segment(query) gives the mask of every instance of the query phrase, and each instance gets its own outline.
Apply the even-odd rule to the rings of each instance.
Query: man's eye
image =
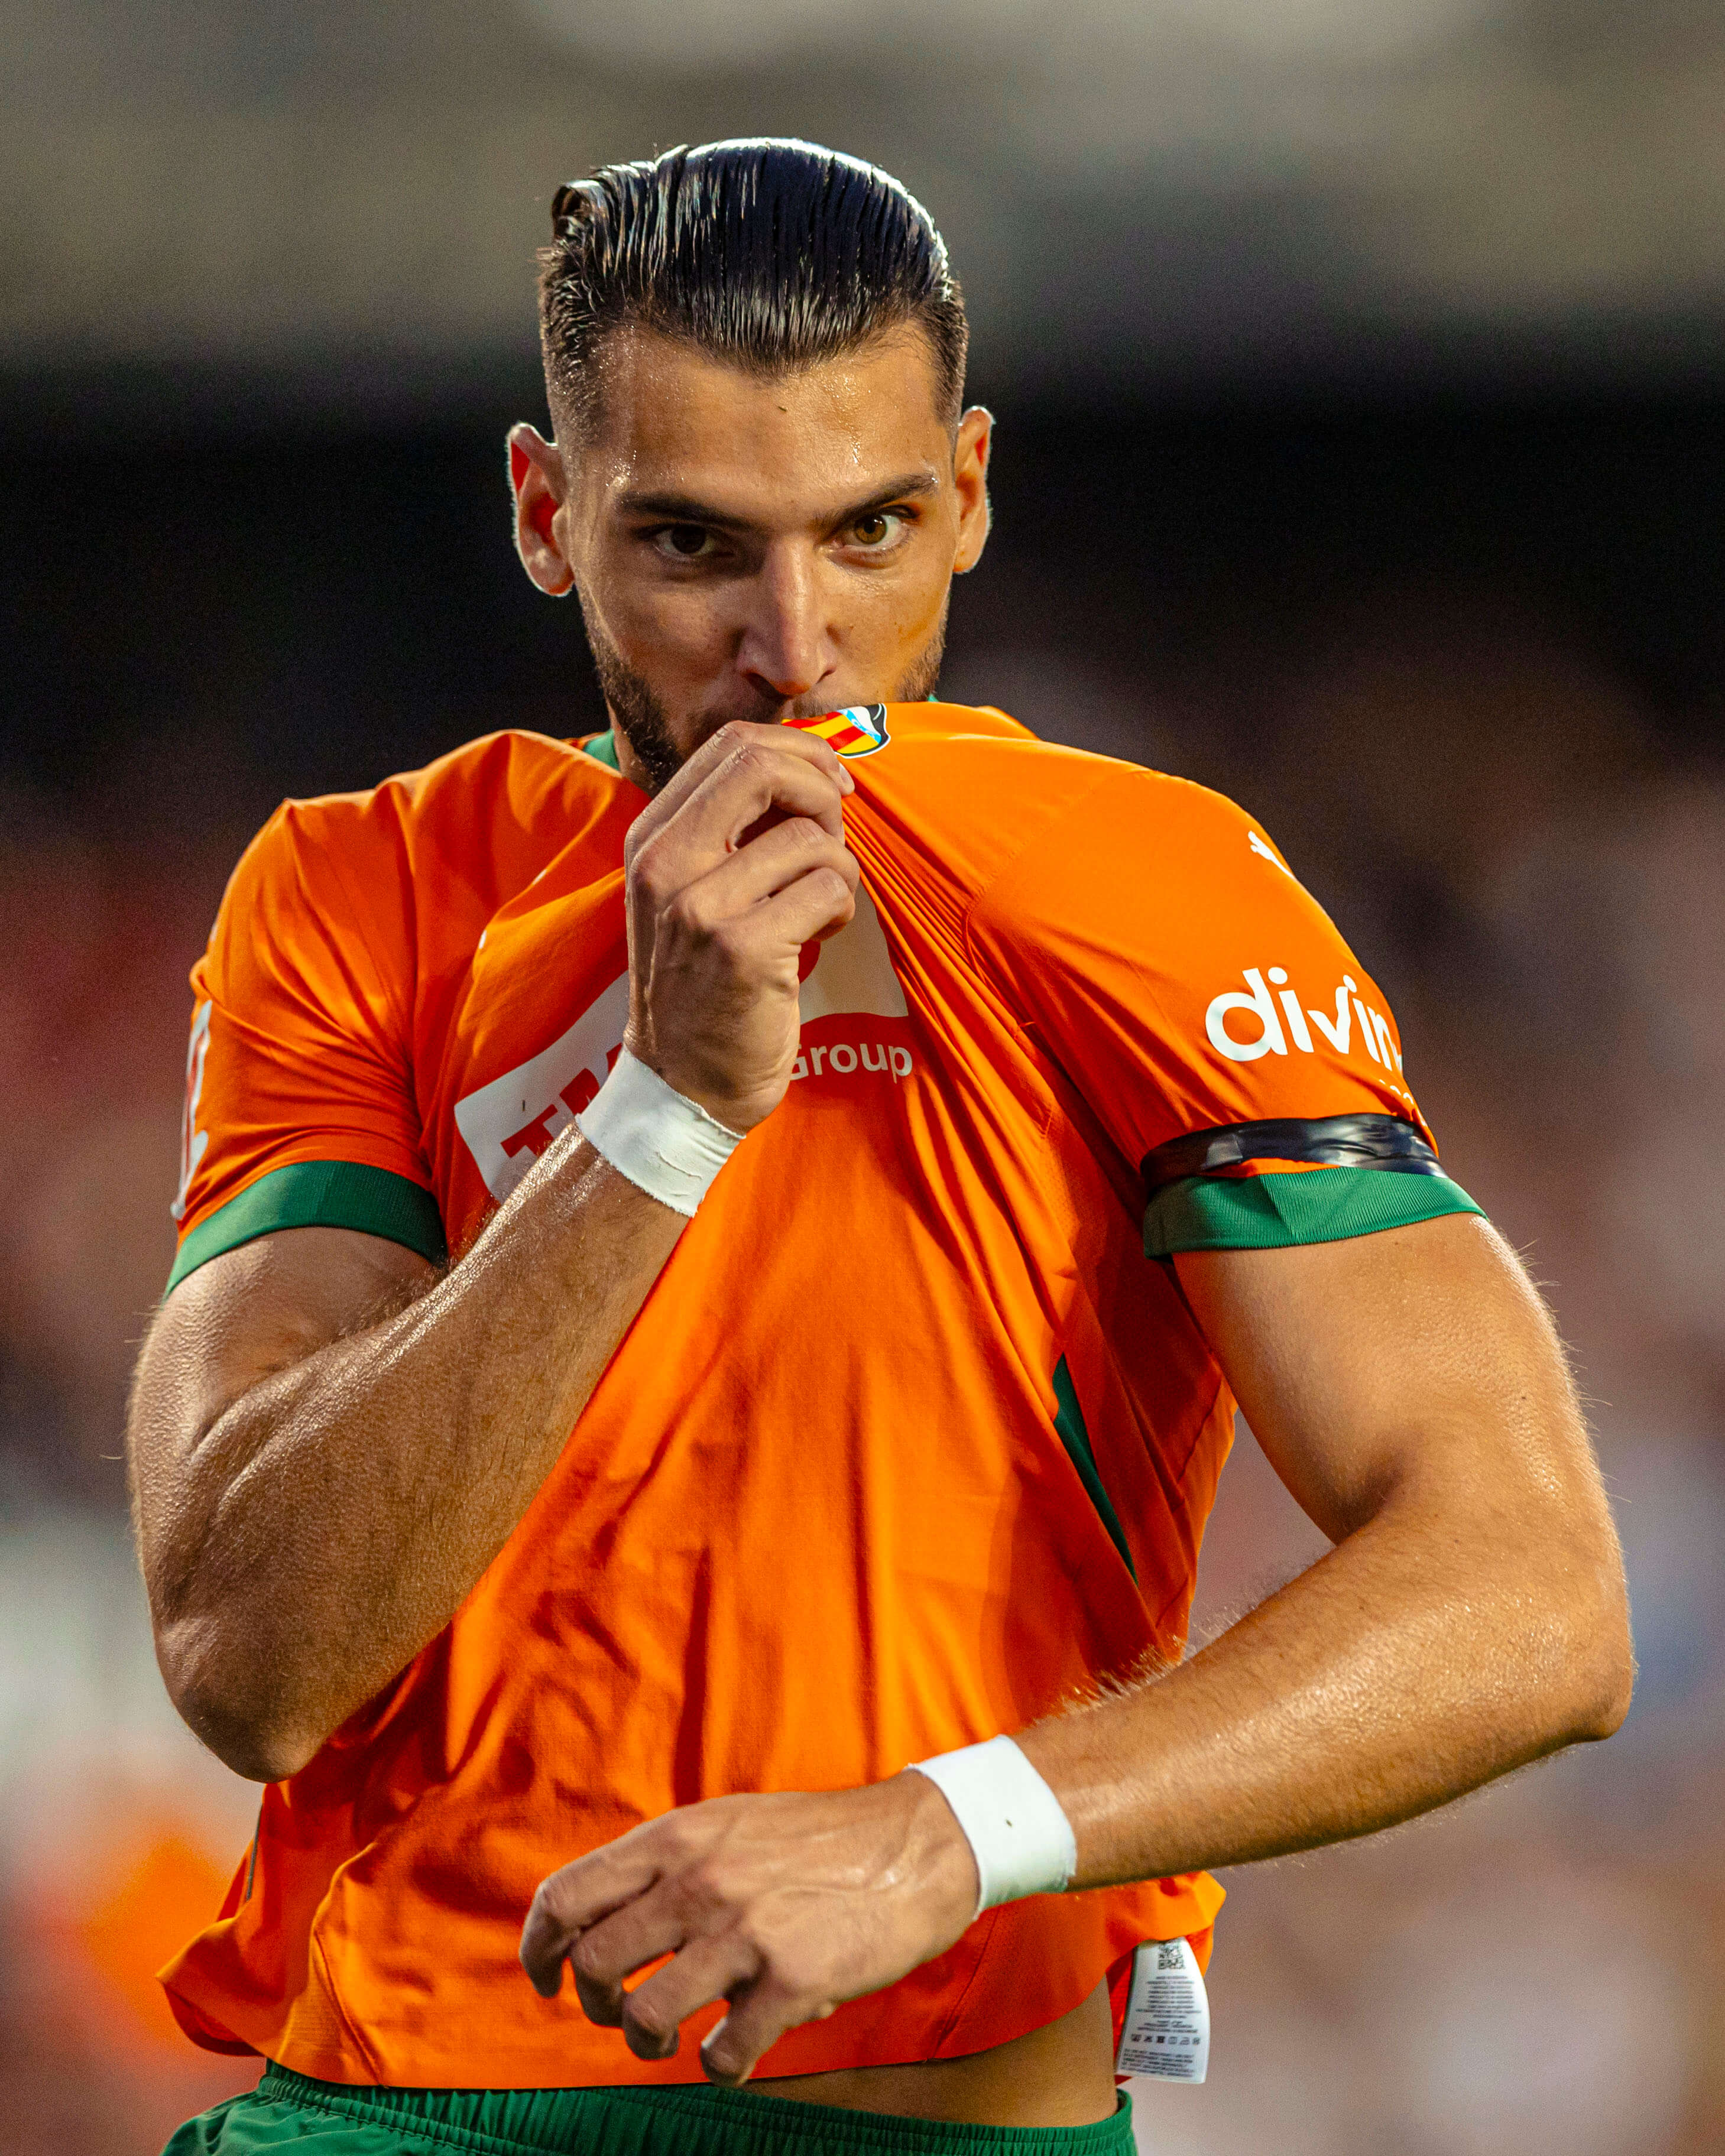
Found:
[[[880,550],[898,538],[906,521],[899,512],[874,511],[857,520],[851,528],[851,537],[855,542],[869,550]]]
[[[664,528],[655,535],[655,543],[661,552],[680,559],[691,560],[701,557],[708,550],[711,535],[701,526],[695,525],[676,525]]]

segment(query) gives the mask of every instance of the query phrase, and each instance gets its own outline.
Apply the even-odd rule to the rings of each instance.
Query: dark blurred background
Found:
[[[1643,1678],[1624,1734],[1378,1843],[1234,1876],[1212,1978],[1217,2031],[1205,2088],[1139,2088],[1142,2142],[1168,2156],[1625,2156],[1725,2148],[1725,14],[1698,0],[1182,0],[832,6],[828,0],[489,0],[490,4],[0,0],[0,2151],[150,2156],[177,2117],[250,2077],[173,2035],[150,1973],[209,1910],[249,1832],[254,1794],[198,1750],[160,1694],[127,1540],[120,1430],[130,1354],[167,1268],[190,966],[238,851],[281,795],[359,786],[502,725],[571,734],[602,722],[576,614],[533,593],[510,551],[503,429],[543,411],[532,339],[531,264],[556,182],[603,160],[730,133],[800,132],[886,164],[927,201],[947,234],[973,311],[973,391],[999,415],[992,547],[956,597],[946,694],[999,704],[1044,733],[1203,778],[1260,815],[1396,1002],[1414,1082],[1455,1173],[1531,1259],[1578,1357],[1629,1553]],[[1200,1629],[1213,1629],[1322,1548],[1242,1431],[1203,1565]]]

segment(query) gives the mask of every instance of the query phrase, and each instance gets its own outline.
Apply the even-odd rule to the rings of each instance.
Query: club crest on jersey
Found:
[[[825,740],[840,757],[851,761],[873,753],[889,744],[890,737],[886,723],[886,706],[877,704],[848,708],[808,718],[791,718],[784,723]]]

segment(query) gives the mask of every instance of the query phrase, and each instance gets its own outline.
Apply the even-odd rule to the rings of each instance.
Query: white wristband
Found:
[[[911,1769],[932,1779],[945,1796],[975,1856],[980,1881],[977,1916],[988,1908],[1028,1895],[1065,1890],[1076,1866],[1076,1840],[1070,1824],[1053,1791],[1010,1737],[1003,1736],[915,1763]]]
[[[690,1218],[742,1138],[666,1082],[624,1047],[597,1095],[574,1119],[583,1137],[622,1175],[665,1205]]]

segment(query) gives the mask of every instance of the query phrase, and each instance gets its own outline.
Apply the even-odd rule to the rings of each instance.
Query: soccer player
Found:
[[[990,416],[962,403],[966,322],[943,247],[922,208],[880,172],[800,143],[749,141],[610,168],[559,193],[541,295],[553,444],[523,425],[510,439],[521,559],[542,591],[578,595],[613,725],[584,742],[511,730],[364,793],[284,805],[242,859],[195,974],[177,1264],[140,1362],[131,1433],[138,1529],[163,1674],[190,1726],[265,1794],[223,1910],[166,1973],[176,2013],[198,2042],[269,2060],[259,2089],[182,2129],[176,2149],[699,2151],[1129,2149],[1117,2076],[1162,2035],[1202,2048],[1197,1984],[1222,1893],[1204,1870],[1370,1832],[1620,1721],[1630,1670],[1620,1554],[1552,1325],[1513,1255],[1439,1167],[1384,998],[1253,814],[1180,779],[1042,743],[1003,712],[932,702],[951,579],[983,551]],[[1196,1559],[1238,1402],[1332,1553],[1199,1655],[1182,1660]],[[1129,502],[1096,543],[1134,544]]]

